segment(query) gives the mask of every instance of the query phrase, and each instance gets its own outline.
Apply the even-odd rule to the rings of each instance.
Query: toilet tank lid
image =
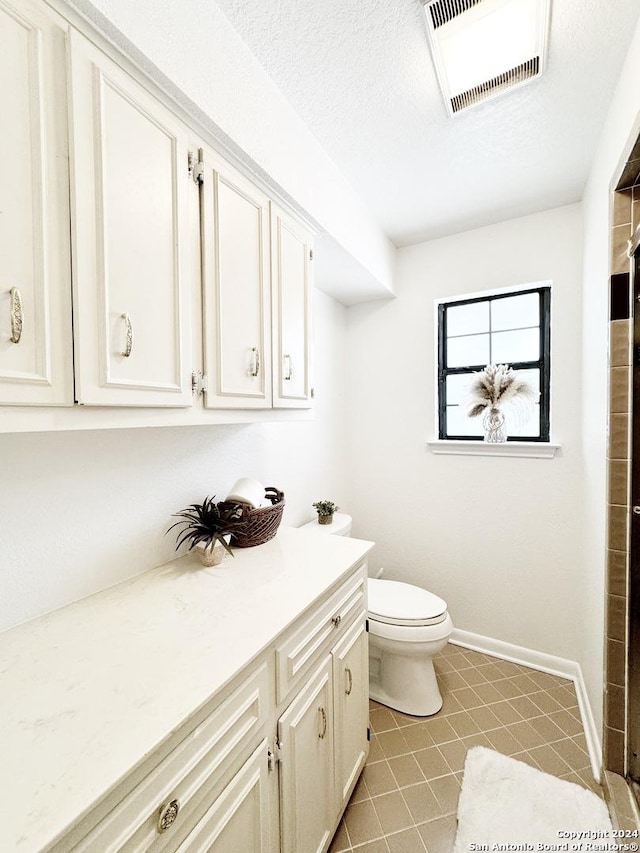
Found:
[[[405,621],[419,621],[433,619],[446,613],[447,605],[445,601],[439,597],[420,587],[414,585],[392,580],[368,578],[368,608],[371,616]]]
[[[310,530],[312,529],[317,531],[335,535],[345,535],[350,532],[352,521],[352,517],[345,513],[334,513],[332,524],[326,525],[322,525],[315,519],[303,525],[302,528]]]

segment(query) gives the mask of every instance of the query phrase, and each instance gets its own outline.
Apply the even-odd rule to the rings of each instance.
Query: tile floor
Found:
[[[370,714],[372,737],[369,759],[330,847],[330,853],[353,850],[359,853],[451,853],[456,827],[456,812],[466,751],[477,744],[498,750],[552,774],[602,793],[593,779],[573,682],[449,644],[435,662],[444,703],[438,714],[428,718],[411,717],[371,701]]]

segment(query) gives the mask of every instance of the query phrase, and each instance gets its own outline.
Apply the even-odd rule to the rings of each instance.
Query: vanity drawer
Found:
[[[366,610],[366,567],[362,565],[344,584],[323,603],[297,623],[276,645],[276,679],[277,701],[279,702],[288,694],[312,667],[319,654],[341,637],[344,632],[356,618]]]
[[[110,853],[114,851],[151,851],[166,845],[167,834],[180,834],[181,826],[188,825],[190,817],[199,807],[201,800],[211,789],[211,779],[216,775],[223,785],[230,773],[255,744],[267,720],[272,700],[270,687],[272,673],[264,662],[226,699],[194,729],[72,849],[80,853]],[[170,820],[175,808],[173,801],[178,802],[177,815],[164,834],[159,832],[160,811],[168,812]]]

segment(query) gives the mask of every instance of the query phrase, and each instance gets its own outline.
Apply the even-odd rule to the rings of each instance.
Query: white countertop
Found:
[[[369,551],[373,543],[282,527],[275,539],[259,547],[237,550],[221,566],[204,569],[193,553],[78,602],[0,634],[0,778],[2,790],[2,850],[35,852],[50,844],[196,710],[227,683],[330,587],[348,573]]]

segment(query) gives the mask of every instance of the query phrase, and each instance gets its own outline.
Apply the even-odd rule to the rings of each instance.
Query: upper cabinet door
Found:
[[[3,121],[0,136],[0,404],[37,405],[73,405],[73,375],[68,187],[68,156],[66,99],[65,25],[47,6],[30,0],[0,1],[0,113]]]
[[[204,175],[202,206],[202,228],[205,372],[207,376],[206,408],[271,408],[271,361],[269,320],[270,302],[269,239],[269,203],[267,197],[212,152],[205,149],[203,153]]]
[[[310,366],[310,319],[312,242],[310,234],[297,223],[290,219],[272,203],[271,212],[273,372],[273,407],[306,408],[311,407]]]
[[[175,115],[79,33],[70,32],[72,200],[76,376],[77,402],[88,405],[129,406],[188,406],[192,403],[190,336],[188,199],[189,178],[186,129]]]

